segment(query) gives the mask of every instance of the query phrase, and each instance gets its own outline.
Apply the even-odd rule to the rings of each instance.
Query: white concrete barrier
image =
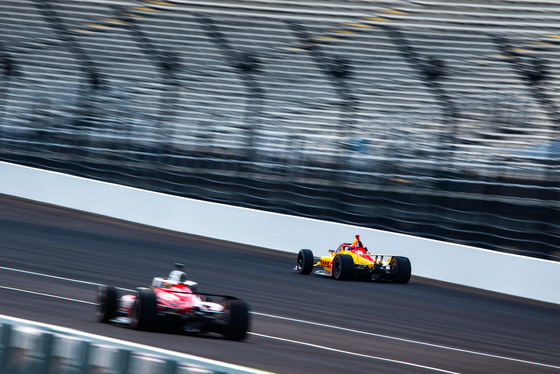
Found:
[[[316,254],[321,254],[343,242],[351,241],[355,234],[360,234],[362,240],[372,253],[403,255],[411,259],[413,275],[551,303],[560,304],[560,262],[549,261],[377,230],[236,207],[167,195],[53,172],[0,162],[0,193],[47,203],[176,231],[277,250],[296,253],[300,248],[309,248]]]
[[[31,373],[52,374],[75,372],[97,374],[124,373],[151,374],[187,374],[191,373],[206,374],[272,374],[268,372],[187,354],[134,343],[62,327],[21,319],[0,314],[0,373],[13,374],[27,374]]]

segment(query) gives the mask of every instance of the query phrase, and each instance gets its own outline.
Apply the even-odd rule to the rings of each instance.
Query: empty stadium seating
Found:
[[[14,63],[12,73],[5,73],[0,91],[0,156],[5,159],[184,195],[183,183],[192,182],[196,197],[371,226],[490,247],[523,251],[541,246],[521,243],[544,230],[547,256],[557,248],[559,219],[537,219],[527,235],[522,224],[534,216],[513,214],[508,204],[483,221],[504,228],[478,236],[480,212],[464,208],[465,202],[490,200],[525,206],[530,211],[546,205],[553,217],[558,213],[558,155],[541,151],[558,138],[558,85],[560,78],[560,36],[554,33],[559,10],[554,1],[503,0],[495,1],[357,1],[237,0],[203,1],[49,1],[51,13],[32,0],[5,0],[0,3],[1,54]],[[497,42],[496,35],[510,43],[507,49],[526,62],[537,56],[545,62],[549,72],[543,84],[530,85]],[[335,58],[343,58],[350,67],[350,74],[338,78],[330,69]],[[432,58],[443,62],[442,76],[428,77]],[[240,68],[239,56],[251,56],[258,63],[249,70]],[[226,188],[215,173],[242,178]],[[311,40],[303,40],[289,24],[299,23]],[[225,45],[209,30],[209,21],[223,35]],[[288,195],[295,207],[281,203]],[[253,145],[248,160],[247,145]],[[455,203],[444,206],[455,195]],[[552,105],[543,105],[544,96]]]

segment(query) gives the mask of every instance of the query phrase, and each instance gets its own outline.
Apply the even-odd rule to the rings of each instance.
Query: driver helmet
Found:
[[[355,242],[355,247],[359,248],[363,248],[363,245],[360,240],[360,236],[359,235],[355,235],[356,240],[355,240],[354,244]]]
[[[181,272],[180,276],[179,277],[179,282],[183,283],[187,281],[188,281],[188,277],[186,273],[185,272]]]
[[[183,283],[188,281],[188,277],[185,271],[183,271],[185,267],[183,264],[177,264],[179,263],[175,264],[175,270],[171,271],[168,277],[168,280],[178,283]]]

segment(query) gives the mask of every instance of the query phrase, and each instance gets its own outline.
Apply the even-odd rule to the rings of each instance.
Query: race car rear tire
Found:
[[[314,259],[312,251],[308,249],[303,249],[299,251],[297,258],[296,266],[298,273],[306,275],[312,272],[314,265]]]
[[[149,331],[153,330],[155,328],[157,312],[157,298],[155,293],[150,290],[139,290],[137,294],[133,308],[130,325],[135,329]]]
[[[98,289],[97,295],[96,320],[101,323],[109,323],[111,319],[115,318],[117,313],[117,291],[115,287],[109,286],[100,286]]]
[[[394,256],[391,261],[391,269],[392,267],[391,275],[392,282],[404,284],[408,283],[411,277],[411,265],[410,260],[406,257],[398,256]]]
[[[332,274],[335,279],[340,280],[352,280],[354,273],[354,261],[351,255],[345,254],[340,254],[335,256],[332,266]]]
[[[247,303],[241,300],[236,299],[234,300],[229,300],[227,306],[229,317],[227,323],[225,324],[223,334],[224,338],[229,340],[240,341],[246,338],[249,327],[250,320],[249,313],[249,307]]]

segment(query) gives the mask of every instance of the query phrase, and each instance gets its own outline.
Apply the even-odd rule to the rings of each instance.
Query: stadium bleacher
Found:
[[[555,1],[503,0],[496,1],[312,0],[129,1],[5,0],[0,3],[0,65],[4,66],[0,91],[0,159],[192,197],[367,226],[554,259],[560,250],[559,156],[551,146],[559,138],[558,106],[560,74],[560,37],[556,25],[560,10]],[[530,65],[536,56],[546,65],[546,77],[536,85],[524,78],[498,40],[510,43],[505,50]],[[346,74],[335,75],[341,59],[348,62]],[[291,26],[295,22],[307,33],[308,41]],[[441,71],[434,73],[434,61],[441,61]],[[246,57],[254,59],[248,69]]]

